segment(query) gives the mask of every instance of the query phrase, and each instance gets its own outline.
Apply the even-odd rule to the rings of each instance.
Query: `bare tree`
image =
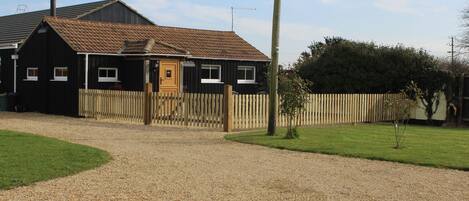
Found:
[[[404,90],[400,91],[400,96],[396,96],[389,98],[385,101],[385,105],[388,110],[392,112],[393,119],[392,124],[393,122],[394,131],[395,149],[401,149],[406,133],[409,122],[411,117],[411,113],[413,109],[417,107],[417,102],[415,99],[416,93],[419,93],[416,84],[413,82]]]
[[[461,84],[461,80],[464,76],[469,74],[469,61],[466,59],[460,57],[456,57],[450,61],[446,60],[440,60],[440,66],[441,70],[446,71],[450,77],[448,81],[446,89],[444,92],[446,97],[447,105],[447,116],[446,121],[447,125],[452,125],[457,124],[458,114],[462,112],[462,99],[457,97],[462,97],[462,89],[463,81]]]

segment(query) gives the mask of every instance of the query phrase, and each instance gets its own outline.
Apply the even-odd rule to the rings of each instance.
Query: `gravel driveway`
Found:
[[[61,178],[7,191],[0,191],[0,200],[452,200],[469,200],[469,172],[445,170],[390,163],[315,154],[291,152],[229,142],[223,140],[223,133],[201,130],[150,127],[105,123],[88,120],[33,114],[0,113],[0,129],[6,129],[34,133],[101,148],[110,152],[114,160],[105,166],[65,178]]]

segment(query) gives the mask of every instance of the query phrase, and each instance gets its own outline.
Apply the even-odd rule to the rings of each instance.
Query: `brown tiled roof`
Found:
[[[142,44],[152,39],[156,43],[148,52],[154,54],[162,54],[189,55],[196,58],[204,58],[236,60],[269,61],[268,57],[233,32],[204,30],[168,27],[149,25],[133,25],[110,23],[77,20],[52,17],[45,17],[44,21],[50,25],[75,51],[85,53],[95,53],[118,54],[125,50],[126,40],[128,46],[130,40],[133,52],[137,48],[143,48],[149,44]]]

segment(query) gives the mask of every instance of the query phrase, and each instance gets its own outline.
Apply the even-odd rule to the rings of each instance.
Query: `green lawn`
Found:
[[[9,131],[0,131],[0,189],[9,189],[20,186],[28,185],[37,182],[74,174],[86,170],[95,168],[102,165],[111,159],[110,155],[106,152],[86,146],[74,144],[54,139],[28,134]]]
[[[365,124],[355,126],[351,125],[326,128],[299,128],[300,139],[290,140],[283,139],[285,129],[280,129],[277,136],[273,137],[266,136],[265,131],[261,131],[246,133],[235,135],[227,135],[225,139],[244,143],[262,145],[275,148],[292,150],[297,151],[320,153],[378,160],[392,161],[427,166],[442,168],[448,168],[469,171],[469,129],[457,129],[417,126],[409,126],[404,144],[404,148],[399,150],[394,149],[393,132],[393,127],[389,124]]]

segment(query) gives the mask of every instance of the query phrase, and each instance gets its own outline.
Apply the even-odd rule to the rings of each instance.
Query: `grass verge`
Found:
[[[35,182],[42,181],[74,174],[86,170],[92,169],[102,165],[111,160],[110,156],[107,152],[87,146],[69,143],[55,139],[28,134],[10,131],[0,131],[0,189],[9,189],[21,186],[29,185]]]
[[[264,131],[257,131],[225,136],[225,139],[238,142],[250,144],[261,145],[274,148],[297,151],[337,155],[348,157],[352,157],[396,162],[441,168],[448,168],[469,171],[469,129],[459,129],[418,126],[410,126],[407,132],[403,148],[398,150],[394,149],[393,132],[393,127],[389,124],[362,124],[353,126],[355,125],[340,126],[325,128],[299,128],[300,139],[290,140],[284,139],[285,129],[279,129],[278,135],[271,137],[267,136]]]

